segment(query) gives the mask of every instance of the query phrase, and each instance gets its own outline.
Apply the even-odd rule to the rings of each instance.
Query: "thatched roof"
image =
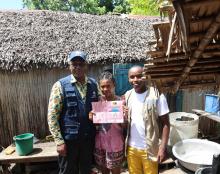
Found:
[[[155,44],[155,50],[149,50],[148,53],[152,57],[147,60],[145,67],[146,67],[145,72],[147,76],[152,78],[162,89],[170,91],[176,91],[181,88],[203,88],[216,87],[220,86],[220,12],[220,0],[181,0],[183,1],[173,0],[173,8],[168,10],[169,14],[173,17],[173,21],[168,21],[157,23],[153,25],[155,32],[156,39]]]
[[[89,59],[90,63],[119,63],[144,60],[146,56],[145,52],[148,40],[153,38],[152,26],[150,24],[158,18],[133,19],[107,15],[103,16],[97,16],[86,14],[79,14],[71,12],[30,11],[0,11],[0,69],[13,70],[11,71],[29,69],[33,67],[65,67],[68,52],[74,50],[85,50],[89,55]]]

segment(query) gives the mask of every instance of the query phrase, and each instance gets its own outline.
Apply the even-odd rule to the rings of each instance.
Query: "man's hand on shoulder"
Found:
[[[57,151],[60,156],[66,156],[67,153],[66,144],[59,144],[61,145],[57,145]]]

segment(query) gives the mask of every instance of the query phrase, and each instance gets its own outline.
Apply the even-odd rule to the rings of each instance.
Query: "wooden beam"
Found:
[[[184,66],[179,65],[177,66],[172,66],[158,67],[153,68],[147,67],[149,68],[144,68],[144,70],[145,72],[150,74],[156,72],[160,73],[158,72],[172,71],[182,71]]]
[[[166,57],[164,52],[163,51],[164,55],[162,56],[152,56],[152,58],[149,58],[145,61],[148,62],[150,63],[151,62],[168,62],[167,59],[167,57]],[[170,59],[169,57],[169,62],[174,60],[187,59],[189,58],[184,54],[186,53],[174,53],[176,54],[171,54]]]
[[[210,58],[205,58],[199,59],[197,63],[195,64],[205,64],[208,63],[206,64],[213,63],[219,63],[220,61],[220,57],[214,57]]]
[[[166,62],[160,63],[144,64],[145,69],[146,68],[151,68],[149,69],[154,68],[169,67],[181,66],[180,65],[182,66],[187,64],[186,63],[189,61],[185,60],[179,61],[178,59],[178,61]]]
[[[197,39],[198,41],[201,37],[200,33],[201,34],[208,29],[210,25],[215,18],[211,19],[208,20],[210,21],[204,21],[206,20],[202,21],[194,22],[190,22],[190,38],[191,36],[199,39]],[[191,43],[192,43],[195,41],[191,40],[190,39]],[[194,37],[196,36],[200,36],[198,37]]]
[[[154,68],[169,67],[183,66],[187,64],[188,60],[182,59],[184,60],[175,60],[167,62],[161,62],[157,63],[159,62],[150,63],[148,62],[145,64],[144,65],[145,68],[149,68],[150,69]],[[220,62],[220,57],[212,57],[214,58],[201,59],[200,58],[196,64],[196,66],[199,65],[207,64],[208,65],[213,63],[215,67],[216,62],[218,65]]]
[[[215,49],[213,50],[219,50],[220,48],[220,44],[216,43],[211,43],[205,48],[206,50],[207,51]],[[195,45],[191,45],[191,50],[193,51],[197,49],[198,45],[197,44]]]
[[[159,22],[155,22],[150,24],[154,27],[157,27],[167,25],[171,26],[169,25],[171,25],[169,21],[163,21]]]
[[[216,16],[212,15],[213,16],[208,16],[192,19],[191,20],[190,25],[195,25],[193,24],[198,25],[202,24],[201,25],[204,23],[206,23],[206,22],[211,24],[213,19],[215,19]]]
[[[171,54],[171,57],[170,55],[169,61],[167,61],[167,57],[166,57],[164,52],[160,51],[156,51],[155,54],[153,52],[152,56],[153,54],[155,55],[151,57],[153,58],[149,58],[145,60],[147,61],[145,62],[152,63],[169,62],[179,60],[189,60],[189,56],[188,58],[184,53],[179,53]],[[205,51],[200,58],[210,58],[219,56],[220,58],[220,51],[216,49],[217,50],[213,50]]]
[[[188,11],[189,9],[194,7],[197,6],[209,6],[215,4],[213,3],[218,4],[219,4],[219,0],[210,0],[212,1],[208,0],[202,0],[204,1],[199,0],[201,1],[194,1],[188,2],[185,4],[184,5],[184,10]]]
[[[210,83],[206,82],[208,83],[193,84],[193,83],[191,84],[183,85],[179,88],[182,89],[201,89],[208,88],[212,88],[216,87],[216,83],[214,82],[208,82]],[[166,86],[161,86],[162,90],[166,92],[176,93],[177,92],[172,90],[174,89],[170,88],[170,85]]]
[[[204,83],[194,84],[182,85],[180,89],[190,89],[195,88],[200,89],[206,87],[212,87],[216,86],[216,83],[214,82],[210,82],[208,83]]]
[[[203,84],[197,84],[185,85],[181,86],[180,90],[181,88],[182,90],[186,89],[196,90],[199,89],[210,89],[210,88],[212,89],[216,87],[216,83],[205,83]],[[172,90],[174,89],[170,88],[170,84],[169,86],[163,86],[159,87],[161,88],[160,90],[164,92],[166,92],[173,93],[173,94],[177,92]]]
[[[201,41],[206,33],[204,32],[197,32],[199,33],[189,34],[189,38],[188,39],[190,44],[192,44],[196,42],[200,42],[200,39]],[[220,33],[218,32],[214,35],[219,35]]]
[[[146,51],[147,56],[151,55],[149,56],[154,57],[165,57],[165,51],[161,50],[157,50],[159,51],[155,50],[151,51],[150,49],[150,51]]]
[[[179,88],[181,84],[188,75],[192,68],[198,60],[204,51],[204,50],[206,47],[210,42],[213,37],[218,30],[220,25],[220,11],[215,20],[211,25],[204,37],[201,41],[198,47],[193,54],[191,59],[189,61],[179,79],[174,87],[174,89],[176,92]]]
[[[216,51],[218,50],[214,51],[216,50],[212,51],[208,51],[201,54],[203,55],[200,57],[205,58],[211,58],[217,56],[219,56],[220,58],[220,50]]]
[[[189,79],[199,78],[197,79],[210,79],[212,76],[214,80],[215,78],[217,74],[218,73],[209,72],[211,73],[202,73],[192,74],[187,77],[187,81]],[[157,80],[162,79],[160,80],[165,80],[169,81],[174,79],[178,79],[178,77],[170,75],[163,75],[165,76],[159,75],[154,75],[153,77],[152,75],[152,80]]]
[[[181,75],[182,71],[182,68],[176,68],[175,70],[171,68],[166,68],[168,69],[162,68],[164,69],[154,70],[145,70],[144,74],[147,75],[151,75],[153,79],[154,76],[170,76],[178,78],[177,76]],[[216,73],[220,72],[220,68],[219,67],[217,68],[211,68],[200,71],[202,70],[198,68],[193,69],[190,73],[191,74],[195,74],[193,75],[204,73]],[[188,76],[185,78],[186,79]]]
[[[219,68],[220,71],[220,63],[218,62],[213,62],[215,63],[211,62],[213,63],[205,63],[207,64],[201,63],[197,63],[192,67],[193,71],[195,69],[204,69],[205,70],[210,69]]]
[[[153,65],[149,65],[145,64],[144,66],[144,70],[145,72],[149,72],[152,73],[150,72],[163,71],[178,71],[183,69],[183,65],[186,65],[186,63],[183,63],[179,62],[181,63],[169,64],[170,63],[165,64]],[[205,69],[203,70],[208,69],[219,68],[220,70],[220,58],[218,61],[206,62],[208,61],[202,62],[198,62],[191,68],[194,69]]]
[[[152,79],[154,76],[165,76],[178,77],[179,74],[180,76],[181,72],[181,71],[177,72],[144,72],[145,75],[148,76],[146,75],[151,75]]]
[[[210,69],[204,70],[203,69],[202,73],[216,73],[220,72],[220,68],[214,68],[216,69],[211,68]],[[200,74],[201,72],[201,70],[194,70],[194,69],[189,73],[192,74]]]

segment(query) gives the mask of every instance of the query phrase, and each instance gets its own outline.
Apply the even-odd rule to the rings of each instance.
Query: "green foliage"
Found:
[[[126,13],[130,12],[129,4],[128,4],[127,0],[23,0],[23,3],[26,8],[33,10],[46,10],[59,11],[57,10],[64,11],[75,11],[80,13],[99,14],[104,14],[108,12],[116,11],[119,13]]]
[[[104,14],[109,12],[120,13],[129,13],[143,15],[159,15],[158,9],[159,5],[164,3],[164,0],[23,0],[23,4],[29,9],[45,10],[49,10],[58,11],[58,10],[65,11],[75,11],[81,13],[100,14]],[[166,0],[167,3],[170,0]]]
[[[105,14],[106,12],[106,8],[105,6],[101,7],[99,5],[99,0],[69,0],[69,3],[71,7],[71,10],[74,11],[81,13],[98,14]]]
[[[119,13],[126,13],[124,14],[129,13],[131,12],[130,5],[128,1],[129,0],[114,0],[114,7],[115,7],[113,11]]]
[[[56,10],[67,11],[71,8],[70,7],[67,1],[59,0],[23,0],[23,2],[24,6],[25,6],[29,9],[33,10],[37,9],[35,10],[51,10],[55,11]]]
[[[64,11],[75,11],[81,13],[100,14],[105,14],[106,12],[106,8],[104,7],[100,7],[99,4],[99,0],[23,0],[23,4],[29,9],[34,10],[46,10],[59,11],[57,10]]]
[[[99,5],[102,7],[106,7],[107,12],[112,12],[114,8],[113,1],[111,0],[100,0]]]
[[[120,5],[117,6],[116,5],[113,11],[115,13],[123,13],[123,7]]]
[[[159,6],[157,1],[155,0],[128,0],[129,3],[131,8],[131,12],[132,14],[147,15],[159,15],[158,8]]]

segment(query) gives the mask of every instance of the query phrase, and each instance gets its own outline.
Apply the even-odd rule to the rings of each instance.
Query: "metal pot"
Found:
[[[173,146],[172,150],[173,154],[178,160],[181,165],[186,168],[190,170],[195,172],[197,170],[202,167],[210,167],[212,164],[213,155],[217,153],[220,153],[220,145],[216,143],[207,140],[195,139],[188,139],[180,141]]]

